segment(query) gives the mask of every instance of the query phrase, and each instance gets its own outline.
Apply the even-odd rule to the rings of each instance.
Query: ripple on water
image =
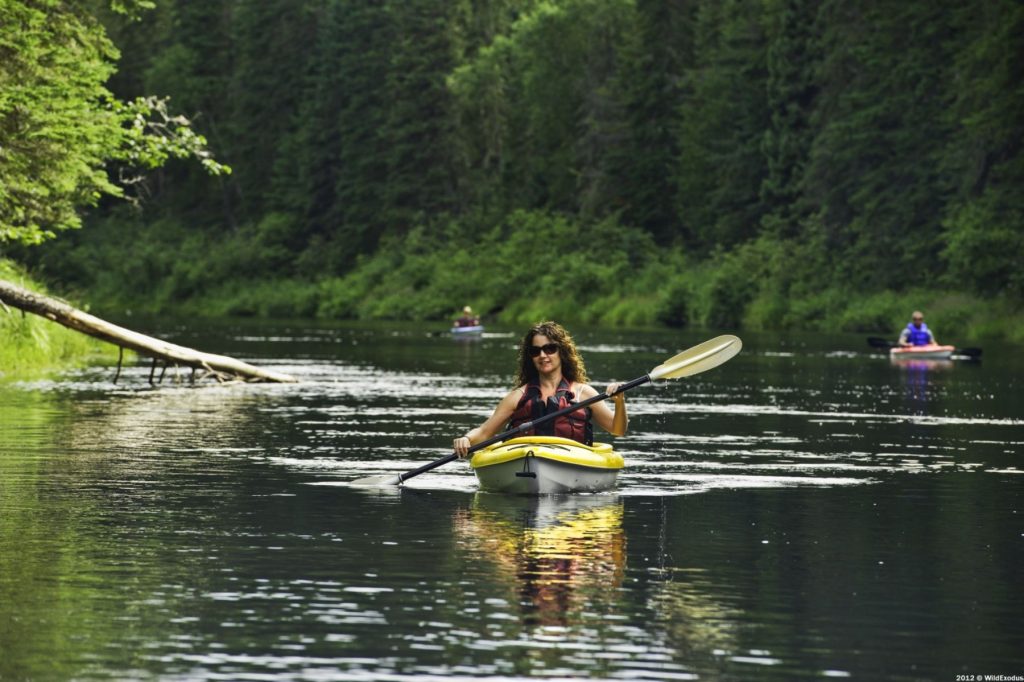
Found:
[[[1011,626],[1021,603],[1015,575],[1020,535],[1014,522],[1022,420],[994,403],[1014,396],[993,377],[961,390],[957,382],[974,376],[949,368],[919,391],[906,372],[850,354],[764,349],[693,380],[660,383],[630,395],[631,433],[613,442],[628,461],[616,494],[525,501],[478,494],[475,476],[458,461],[397,486],[349,490],[354,478],[406,471],[445,455],[452,437],[481,422],[507,390],[506,364],[480,360],[479,348],[438,346],[372,354],[372,334],[352,338],[297,330],[235,336],[238,343],[299,344],[357,342],[305,360],[278,350],[258,363],[300,377],[297,385],[148,385],[148,366],[128,368],[116,388],[108,371],[75,373],[65,380],[21,384],[12,389],[45,402],[31,417],[0,430],[0,444],[18,443],[0,462],[3,519],[0,585],[6,607],[26,624],[11,643],[35,642],[47,663],[58,640],[82,660],[96,661],[97,678],[375,680],[662,679],[872,677],[871,660],[896,661],[893,676],[928,677],[945,652],[1014,652]],[[638,356],[665,351],[655,343],[581,344],[604,376],[630,375]],[[951,631],[947,624],[972,613],[972,628]],[[507,334],[494,345],[506,355],[519,335]],[[791,370],[798,361],[817,369],[799,377]],[[870,378],[840,370],[856,362]],[[912,640],[939,644],[913,652]],[[419,330],[391,339],[425,338]],[[975,402],[955,402],[959,391]]]

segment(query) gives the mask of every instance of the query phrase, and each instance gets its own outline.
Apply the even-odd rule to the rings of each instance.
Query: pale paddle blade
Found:
[[[721,365],[739,353],[742,347],[742,342],[738,337],[731,335],[723,335],[700,344],[680,353],[653,369],[649,374],[650,380],[667,379],[674,379],[697,374]]]
[[[400,485],[402,481],[398,475],[379,475],[375,476],[365,477],[351,482],[350,485],[357,487],[376,487],[395,486]]]

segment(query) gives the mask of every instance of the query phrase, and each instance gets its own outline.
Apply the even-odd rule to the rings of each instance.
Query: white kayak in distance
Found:
[[[983,349],[971,347],[964,348],[950,345],[926,344],[928,345],[902,347],[896,342],[881,337],[868,337],[867,341],[871,347],[888,351],[890,360],[897,363],[906,360],[980,360]]]
[[[596,443],[591,447],[569,439],[550,436],[530,436],[511,439],[488,447],[475,453],[469,463],[478,479],[481,490],[514,494],[539,495],[605,491],[615,487],[618,475],[624,466],[624,459],[605,443]]]
[[[453,326],[450,330],[451,334],[456,336],[473,335],[478,335],[484,332],[484,325],[473,325],[471,326]]]
[[[931,344],[926,345],[902,347],[894,347],[890,349],[890,359],[895,360],[921,360],[925,359],[932,360],[950,360],[956,350],[956,346]]]

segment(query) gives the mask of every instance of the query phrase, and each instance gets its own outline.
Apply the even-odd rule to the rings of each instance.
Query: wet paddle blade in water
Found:
[[[357,487],[371,487],[394,486],[401,484],[401,478],[397,475],[378,475],[361,478],[351,482],[350,485]]]

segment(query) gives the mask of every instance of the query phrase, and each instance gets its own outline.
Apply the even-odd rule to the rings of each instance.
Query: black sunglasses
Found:
[[[560,346],[556,343],[550,343],[540,346],[529,345],[528,349],[529,355],[534,358],[539,356],[543,352],[548,355],[552,355],[558,352]]]

